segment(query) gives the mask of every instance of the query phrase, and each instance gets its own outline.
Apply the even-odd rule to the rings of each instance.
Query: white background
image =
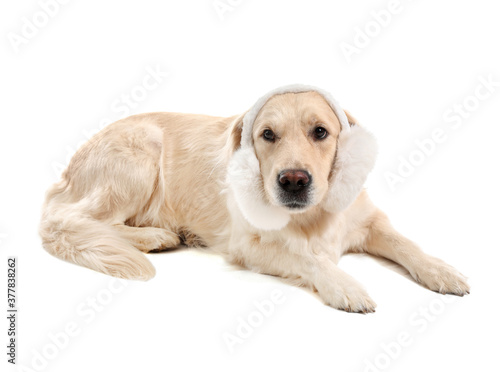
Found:
[[[207,369],[221,371],[458,371],[496,369],[499,346],[498,294],[498,192],[500,64],[498,9],[493,1],[402,1],[383,27],[374,24],[375,14],[387,14],[390,1],[237,1],[220,19],[211,0],[183,1],[70,1],[44,18],[39,1],[3,3],[0,13],[1,34],[1,113],[0,156],[2,167],[0,233],[2,260],[0,267],[1,286],[6,289],[6,255],[18,255],[18,363],[23,371],[194,371]],[[366,185],[374,201],[388,214],[397,228],[422,246],[425,251],[446,260],[470,278],[471,295],[461,298],[442,296],[424,289],[390,265],[364,256],[346,256],[339,265],[363,284],[378,305],[375,315],[350,314],[327,307],[311,292],[290,287],[276,279],[236,269],[219,258],[200,251],[188,250],[150,256],[158,275],[148,283],[116,282],[109,277],[58,260],[43,251],[37,230],[44,191],[59,178],[57,172],[87,135],[98,130],[106,120],[118,120],[125,112],[121,96],[135,90],[137,95],[148,68],[169,72],[130,109],[130,113],[157,111],[191,112],[227,116],[243,112],[263,93],[282,84],[309,83],[328,90],[380,140],[380,158]],[[419,148],[414,142],[429,139],[436,127],[443,130],[447,138],[423,158],[412,154],[421,163],[392,190],[386,179],[387,172],[397,173],[401,162]],[[231,353],[223,335],[237,335],[238,324],[257,314],[256,302],[269,301],[274,290],[283,299]],[[372,34],[350,59],[342,52],[342,42],[353,44],[359,29]],[[1,358],[2,371],[6,365],[7,323],[2,309]],[[447,122],[443,116],[466,102],[469,109],[459,121]],[[497,81],[488,97],[479,79]],[[39,23],[35,31],[25,26],[25,18]],[[27,39],[15,48],[13,34]],[[97,311],[90,307],[91,298],[97,298]],[[409,341],[396,345],[402,332]],[[61,335],[67,327],[74,329],[70,336]],[[482,98],[473,98],[477,88]]]

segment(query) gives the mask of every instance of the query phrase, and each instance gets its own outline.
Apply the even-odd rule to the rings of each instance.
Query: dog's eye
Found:
[[[313,134],[315,139],[320,140],[324,139],[327,137],[328,133],[326,129],[322,127],[319,126],[314,129],[314,133]]]
[[[272,130],[266,129],[266,131],[265,129],[262,135],[263,137],[266,141],[274,142],[276,137],[275,136],[274,132]]]

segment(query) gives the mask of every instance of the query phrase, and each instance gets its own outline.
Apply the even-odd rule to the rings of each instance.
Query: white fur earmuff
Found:
[[[289,85],[274,90],[261,97],[244,116],[241,137],[241,147],[235,151],[229,165],[227,179],[229,188],[233,194],[237,205],[246,220],[254,227],[261,230],[279,230],[286,226],[290,219],[290,213],[284,208],[270,204],[263,192],[262,180],[259,163],[254,150],[252,138],[252,130],[255,119],[262,108],[270,98],[276,95],[288,93],[300,93],[314,91],[320,94],[329,104],[339,120],[341,125],[341,132],[338,139],[338,147],[328,193],[321,205],[323,209],[332,213],[337,213],[348,207],[355,199],[361,191],[368,174],[374,166],[377,152],[377,146],[373,135],[358,125],[350,125],[346,115],[337,102],[329,93],[315,87],[306,85]]]

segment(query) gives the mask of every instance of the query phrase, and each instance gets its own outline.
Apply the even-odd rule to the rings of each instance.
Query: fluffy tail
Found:
[[[42,238],[43,246],[50,254],[61,259],[119,278],[142,280],[148,280],[155,276],[155,269],[147,258],[129,242],[121,236],[119,232],[113,228],[112,224],[92,217],[90,212],[98,201],[90,196],[76,202],[68,201],[65,196],[67,189],[67,182],[63,181],[53,186],[48,192],[42,214],[42,218],[39,231]]]

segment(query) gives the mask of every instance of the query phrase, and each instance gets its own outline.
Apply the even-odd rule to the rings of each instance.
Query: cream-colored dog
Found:
[[[462,295],[470,292],[465,278],[451,266],[422,252],[415,244],[395,231],[384,214],[372,204],[362,187],[375,162],[376,146],[373,137],[339,107],[338,103],[327,93],[310,86],[287,86],[268,93],[243,115],[228,118],[172,113],[155,113],[132,116],[108,126],[78,150],[61,178],[47,193],[40,229],[44,248],[56,257],[120,278],[148,280],[155,275],[155,269],[142,253],[172,248],[181,244],[206,246],[223,254],[231,261],[258,272],[279,276],[316,290],[325,303],[336,308],[356,312],[373,312],[376,306],[361,285],[336,265],[345,252],[363,252],[387,258],[405,267],[416,281],[434,291]]]

